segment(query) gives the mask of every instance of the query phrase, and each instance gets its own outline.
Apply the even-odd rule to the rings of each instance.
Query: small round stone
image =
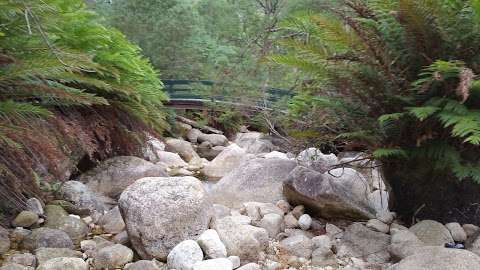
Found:
[[[298,220],[299,227],[303,230],[308,230],[311,226],[312,222],[312,218],[307,214],[303,214]]]

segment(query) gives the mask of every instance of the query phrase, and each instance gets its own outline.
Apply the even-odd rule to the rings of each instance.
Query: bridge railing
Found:
[[[220,95],[212,95],[213,90],[216,85],[215,81],[203,80],[178,80],[166,79],[162,81],[165,87],[164,88],[170,97],[171,101],[189,100],[216,101],[223,101],[228,102],[227,97]],[[266,92],[267,96],[266,101],[271,104],[285,97],[291,97],[295,94],[290,89],[268,88]],[[251,103],[255,103],[254,106],[261,106],[264,102],[264,97],[262,97],[257,100],[251,100]]]

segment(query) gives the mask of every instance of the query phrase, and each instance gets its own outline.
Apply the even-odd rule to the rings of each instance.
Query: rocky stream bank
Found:
[[[337,155],[325,154],[314,148],[309,148],[296,155],[282,152],[261,133],[245,131],[237,134],[233,142],[217,132],[206,133],[187,124],[181,124],[181,137],[161,140],[152,136],[145,144],[144,159],[131,156],[119,156],[106,160],[95,168],[62,185],[51,201],[43,202],[36,198],[30,198],[24,211],[20,212],[7,228],[0,227],[0,270],[77,270],[100,269],[151,270],[281,270],[373,269],[402,270],[469,270],[480,269],[480,230],[476,225],[452,223],[444,224],[431,220],[422,220],[408,228],[389,210],[390,188],[377,163],[365,160],[362,153],[347,152]]]

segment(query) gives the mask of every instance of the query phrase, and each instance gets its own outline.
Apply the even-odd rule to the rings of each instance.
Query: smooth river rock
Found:
[[[84,183],[92,190],[110,197],[115,198],[119,196],[123,190],[140,178],[149,177],[161,177],[168,176],[163,166],[157,165],[140,158],[132,156],[118,156],[104,161],[99,165],[93,169],[81,175],[78,180]]]
[[[270,203],[274,204],[278,201],[284,199],[283,192],[283,182],[287,175],[293,170],[296,165],[295,161],[273,158],[268,159],[257,158],[246,161],[225,176],[213,187],[211,194],[211,198],[213,202],[230,207],[241,207],[243,203],[252,201]]]
[[[260,252],[265,250],[269,238],[268,233],[265,229],[256,227],[250,225],[251,219],[245,216],[229,216],[216,220],[213,227],[218,233],[220,238],[226,247],[228,256],[239,256],[242,262],[253,262],[258,261]]]
[[[289,174],[287,180],[285,181],[283,190],[288,201],[295,205],[305,205],[314,215],[326,218],[361,219],[370,219],[375,217],[375,210],[369,206],[367,194],[369,194],[369,188],[366,180],[357,172],[353,169],[349,168],[331,170],[331,174],[327,173],[321,173],[311,169],[302,166],[298,166]]]
[[[444,246],[445,243],[450,243],[454,241],[450,232],[444,225],[436,221],[432,220],[423,220],[408,229],[415,234],[421,241],[427,245],[434,246]]]
[[[124,191],[120,197],[119,206],[123,216],[132,245],[140,256],[145,259],[155,258],[164,262],[170,250],[183,240],[195,239],[203,232],[208,229],[208,225],[211,219],[211,204],[208,200],[202,184],[197,178],[186,176],[188,177],[169,177],[145,178],[138,180]]]
[[[238,167],[244,162],[249,159],[249,156],[244,149],[235,144],[232,144],[224,149],[222,152],[203,168],[201,171],[209,180],[219,180],[230,172],[234,169]]]
[[[407,257],[398,263],[387,269],[389,270],[476,270],[480,269],[480,257],[469,251],[457,249],[449,249],[441,247],[427,247],[417,250],[415,254]]]
[[[165,141],[166,145],[166,151],[177,153],[186,161],[189,162],[193,159],[199,158],[198,154],[196,153],[191,144],[191,143],[180,139],[170,138],[169,138]]]

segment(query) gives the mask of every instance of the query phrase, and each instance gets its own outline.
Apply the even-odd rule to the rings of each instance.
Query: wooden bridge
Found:
[[[171,108],[180,109],[195,109],[199,110],[206,109],[210,105],[215,104],[236,107],[248,110],[258,110],[273,109],[269,106],[284,97],[289,97],[293,96],[292,90],[273,88],[268,88],[265,96],[256,100],[252,100],[247,104],[226,99],[226,97],[221,95],[214,95],[212,91],[216,85],[215,81],[203,80],[162,80],[166,91],[171,99],[165,104]],[[213,106],[213,108],[221,106]]]

